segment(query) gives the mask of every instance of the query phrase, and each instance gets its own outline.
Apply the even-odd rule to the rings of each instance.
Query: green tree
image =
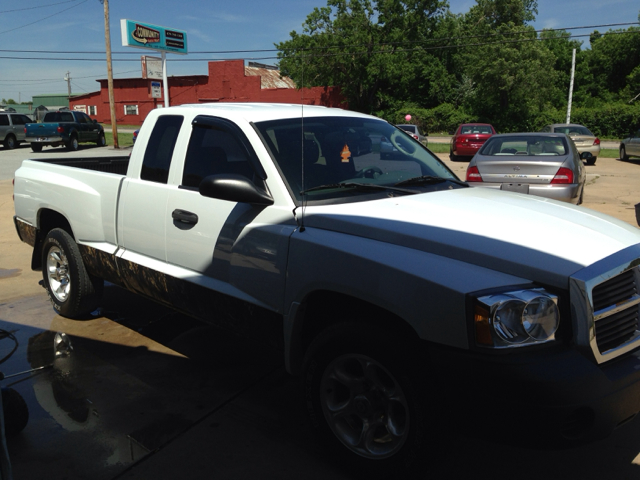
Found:
[[[341,87],[351,109],[371,113],[392,104],[398,99],[410,100],[419,98],[421,103],[428,102],[430,94],[436,97],[443,94],[436,85],[441,85],[440,80],[449,73],[440,64],[440,60],[424,49],[425,42],[432,38],[439,20],[444,16],[446,3],[438,0],[328,0],[327,7],[315,8],[305,21],[302,34],[290,32],[290,40],[277,44],[280,70],[285,75],[291,76],[299,86],[337,85]]]

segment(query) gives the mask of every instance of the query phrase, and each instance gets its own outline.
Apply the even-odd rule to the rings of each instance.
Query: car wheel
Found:
[[[590,165],[595,165],[597,158],[598,157],[592,156],[586,160],[586,164],[592,166]]]
[[[66,146],[67,150],[72,151],[77,151],[79,147],[79,145],[78,140],[76,135],[72,135],[70,139],[66,144]]]
[[[26,403],[23,397],[15,390],[11,388],[2,388],[1,391],[4,422],[4,429],[6,437],[11,437],[16,435],[22,431],[27,425],[29,417],[29,411]]]
[[[70,318],[76,318],[84,316],[96,309],[102,295],[103,287],[103,280],[89,275],[82,260],[78,247],[73,238],[64,230],[57,228],[50,231],[43,242],[42,251],[42,267],[44,286],[47,291],[54,310],[61,315]]]
[[[99,147],[103,147],[106,146],[106,139],[104,133],[100,133],[99,137],[96,143]]]
[[[7,149],[14,149],[17,145],[16,138],[12,135],[8,135],[5,139],[3,143],[4,147]]]
[[[628,161],[629,160],[629,156],[626,154],[626,150],[624,145],[621,145],[620,147],[619,156],[620,160],[624,161]]]
[[[33,152],[41,152],[43,148],[43,145],[35,143],[31,143],[31,148]]]
[[[451,161],[455,162],[461,159],[460,158],[460,157],[456,155],[453,154],[453,151],[450,151],[449,157]]]
[[[429,444],[439,436],[429,429],[426,412],[431,411],[432,399],[424,393],[425,375],[417,373],[425,365],[416,365],[414,356],[411,361],[407,342],[393,341],[393,335],[368,325],[344,324],[331,327],[323,332],[312,342],[307,355],[304,372],[304,389],[309,417],[320,439],[340,463],[361,474],[376,477],[414,468],[417,462],[427,461],[433,451]]]

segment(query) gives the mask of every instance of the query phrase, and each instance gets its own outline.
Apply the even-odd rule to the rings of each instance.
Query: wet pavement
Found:
[[[266,470],[275,478],[327,478],[330,471],[313,441],[298,399],[297,383],[284,373],[280,353],[237,338],[144,300],[114,286],[105,288],[105,304],[108,308],[93,319],[74,321],[56,316],[44,294],[0,305],[0,328],[14,333],[18,343],[16,351],[0,368],[5,375],[45,367],[33,373],[5,379],[3,386],[16,390],[27,402],[30,418],[25,430],[7,441],[15,478],[77,479],[148,478],[174,478],[175,463],[169,475],[163,466],[157,474],[139,476],[134,466],[161,452],[196,427],[206,431],[206,449],[198,441],[185,447],[190,454],[207,459],[202,479],[218,471],[225,478],[256,475],[259,479]],[[54,347],[55,332],[65,332],[73,349],[56,357]],[[243,407],[239,397],[254,397],[259,402]],[[13,348],[13,343],[6,339],[0,342],[0,353]],[[280,455],[283,445],[291,458],[283,463]],[[263,388],[270,399],[265,402],[259,393]],[[199,478],[190,466],[188,478]],[[340,478],[339,472],[333,471],[330,478]]]

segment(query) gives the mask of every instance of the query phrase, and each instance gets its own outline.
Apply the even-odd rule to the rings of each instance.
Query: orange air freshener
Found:
[[[351,153],[347,144],[345,144],[340,154],[342,158],[342,163],[348,163],[351,156]]]

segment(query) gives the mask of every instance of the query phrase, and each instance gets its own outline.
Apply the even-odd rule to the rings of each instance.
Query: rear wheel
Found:
[[[35,143],[31,143],[31,148],[33,152],[41,152],[43,148],[43,145]]]
[[[3,143],[5,148],[8,149],[13,149],[17,146],[17,142],[15,137],[14,136],[10,134],[5,139]]]
[[[69,141],[65,144],[68,151],[77,151],[79,147],[77,136],[75,135],[76,134],[72,135]]]
[[[586,160],[586,164],[589,165],[595,165],[597,158],[596,156],[591,156]]]
[[[97,308],[103,289],[103,280],[89,275],[84,265],[78,248],[73,238],[64,230],[57,228],[50,231],[43,242],[42,251],[43,281],[53,307],[60,315],[71,318],[83,317]]]
[[[305,366],[304,388],[309,416],[321,440],[344,465],[374,478],[414,468],[417,461],[425,461],[432,450],[424,448],[438,437],[434,432],[428,432],[428,423],[425,413],[430,411],[430,400],[424,392],[425,375],[416,373],[426,365],[415,365],[415,358],[409,359],[407,342],[394,341],[389,333],[370,326],[350,324],[332,326],[317,337],[310,347]]]
[[[620,160],[627,161],[629,160],[629,156],[626,154],[626,150],[624,145],[621,145],[620,148],[619,152],[619,156]]]
[[[460,160],[460,157],[454,154],[453,151],[450,151],[449,157],[451,161],[455,162]]]

